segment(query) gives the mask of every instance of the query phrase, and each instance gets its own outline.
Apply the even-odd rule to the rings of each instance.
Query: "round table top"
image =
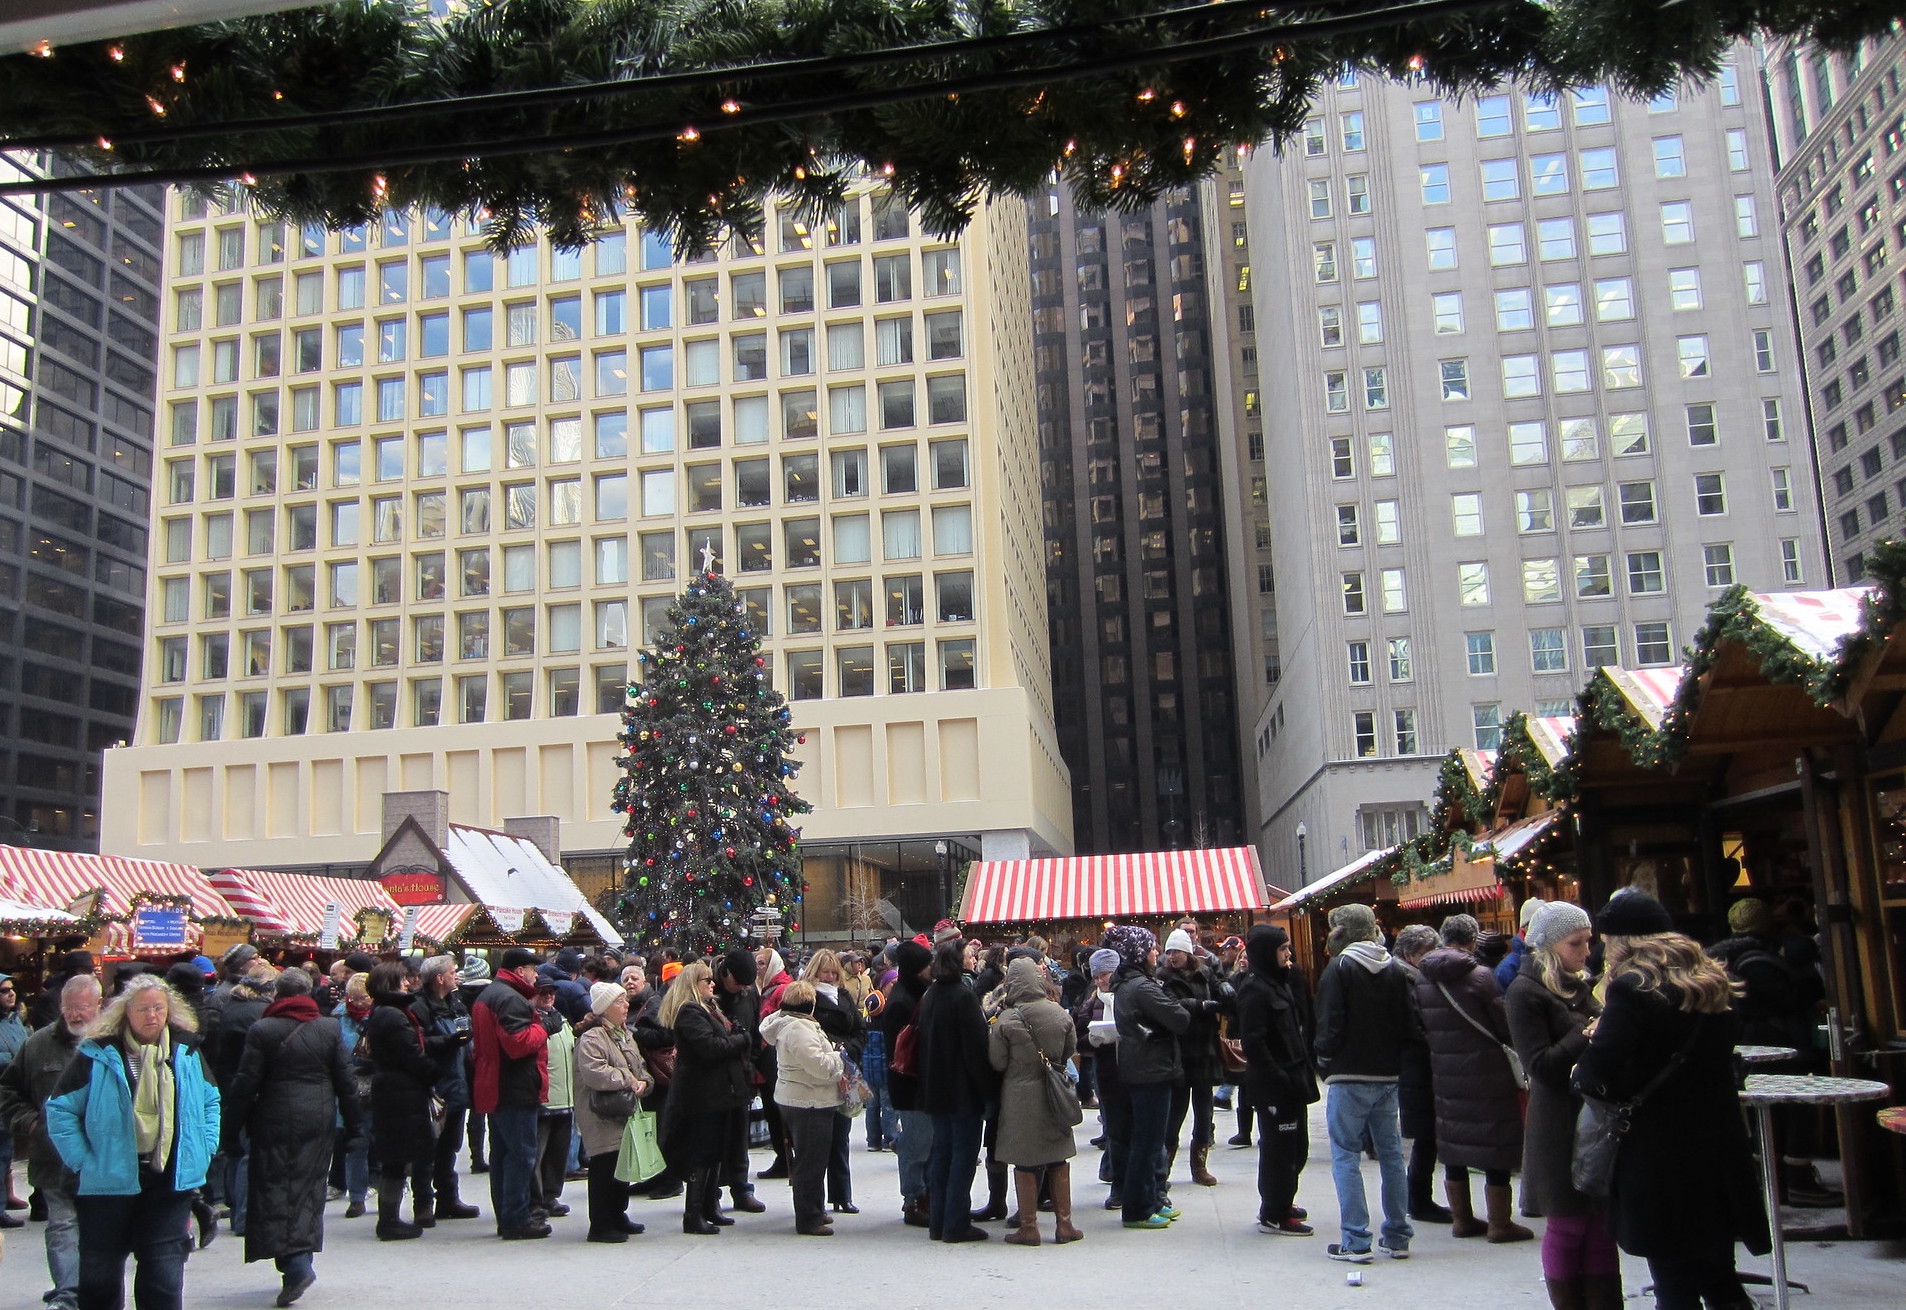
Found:
[[[1890,1133],[1906,1134],[1906,1105],[1890,1105],[1878,1113],[1879,1125]]]
[[[1780,1046],[1739,1045],[1734,1048],[1736,1054],[1746,1063],[1763,1063],[1776,1062],[1794,1058],[1798,1053],[1797,1049]]]
[[[1815,1103],[1846,1102],[1875,1099],[1890,1094],[1891,1088],[1885,1083],[1860,1079],[1773,1074],[1748,1076],[1739,1098],[1750,1103]]]

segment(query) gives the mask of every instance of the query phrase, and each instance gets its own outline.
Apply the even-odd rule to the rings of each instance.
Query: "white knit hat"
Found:
[[[1523,901],[1518,914],[1518,925],[1525,933],[1536,911],[1547,902],[1535,897],[1529,897]]]
[[[615,983],[605,982],[596,982],[590,989],[589,996],[590,1010],[598,1016],[605,1014],[618,998],[627,998],[627,992],[623,987]]]
[[[1164,948],[1165,952],[1176,951],[1181,951],[1187,954],[1195,954],[1196,946],[1188,932],[1182,929],[1174,929],[1167,937]]]

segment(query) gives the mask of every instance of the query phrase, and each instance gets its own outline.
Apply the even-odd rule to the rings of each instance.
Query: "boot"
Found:
[[[478,1217],[480,1212],[476,1206],[463,1203],[460,1198],[455,1174],[451,1174],[446,1184],[437,1189],[436,1218],[444,1220],[468,1219]]]
[[[1482,1236],[1490,1231],[1489,1225],[1477,1220],[1473,1211],[1469,1185],[1466,1178],[1459,1181],[1445,1178],[1445,1195],[1452,1218],[1452,1236],[1459,1239]]]
[[[904,1198],[902,1216],[905,1226],[931,1228],[928,1199],[924,1196]]]
[[[720,1207],[720,1179],[711,1172],[710,1179],[704,1190],[703,1199],[702,1216],[706,1222],[717,1227],[728,1227],[735,1225],[735,1220],[724,1214]]]
[[[1546,1286],[1553,1310],[1587,1310],[1585,1279],[1579,1277],[1571,1279],[1547,1279]]]
[[[1193,1145],[1191,1152],[1191,1179],[1198,1185],[1208,1187],[1216,1186],[1218,1181],[1208,1170],[1207,1163],[1211,1148],[1207,1145]]]
[[[375,1232],[379,1241],[410,1240],[420,1237],[422,1229],[401,1219],[401,1211],[407,1180],[400,1176],[393,1179],[380,1178],[377,1183],[378,1217]]]
[[[986,1167],[988,1186],[988,1200],[984,1208],[972,1212],[970,1218],[973,1223],[1004,1219],[1008,1216],[1005,1201],[1008,1169],[1006,1165],[988,1160]]]
[[[1072,1222],[1072,1202],[1069,1164],[1059,1164],[1048,1168],[1047,1181],[1056,1221],[1054,1239],[1055,1243],[1062,1244],[1079,1240],[1085,1235]]]
[[[1420,1223],[1439,1225],[1452,1223],[1452,1211],[1434,1202],[1434,1170],[1411,1167],[1408,1174],[1408,1217]]]
[[[720,1231],[719,1227],[707,1221],[705,1215],[707,1204],[705,1192],[713,1186],[714,1178],[712,1169],[704,1167],[692,1171],[684,1187],[683,1233],[690,1235],[714,1235]]]
[[[1017,1225],[1003,1237],[1007,1244],[1026,1246],[1038,1246],[1041,1240],[1038,1225],[1038,1207],[1039,1175],[1032,1170],[1014,1170],[1013,1177],[1018,1204]]]
[[[1583,1297],[1579,1303],[1583,1310],[1624,1310],[1624,1296],[1622,1280],[1620,1273],[1600,1275],[1587,1275],[1582,1279]]]
[[[731,1210],[748,1213],[760,1213],[766,1210],[766,1205],[757,1198],[751,1185],[731,1187]]]
[[[1489,1242],[1497,1244],[1533,1240],[1533,1231],[1512,1221],[1514,1190],[1508,1186],[1485,1186],[1485,1197],[1487,1216],[1486,1238]]]
[[[418,1199],[413,1203],[413,1225],[421,1229],[431,1229],[436,1226],[437,1214],[434,1202]]]

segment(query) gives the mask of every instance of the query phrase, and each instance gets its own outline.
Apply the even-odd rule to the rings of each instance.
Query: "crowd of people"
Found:
[[[1735,1242],[1765,1251],[1767,1234],[1735,1092],[1744,1013],[1766,1026],[1804,999],[1803,969],[1778,978],[1749,941],[1702,951],[1647,894],[1629,891],[1591,918],[1574,904],[1528,902],[1514,943],[1490,940],[1468,914],[1403,929],[1388,946],[1369,906],[1337,906],[1314,990],[1281,927],[1262,924],[1210,951],[1190,919],[1159,940],[1134,924],[1058,951],[1038,937],[988,947],[945,921],[931,933],[858,951],[816,950],[796,965],[771,947],[698,959],[507,948],[490,957],[344,955],[329,966],[268,963],[250,945],[155,972],[124,966],[103,981],[83,951],[66,955],[28,1010],[0,974],[0,1139],[25,1142],[35,1218],[44,1218],[50,1307],[119,1307],[128,1257],[139,1310],[182,1306],[186,1257],[228,1223],[250,1261],[274,1261],[286,1307],[313,1285],[328,1204],[373,1220],[379,1241],[414,1241],[441,1222],[479,1218],[461,1175],[487,1175],[488,1216],[505,1242],[550,1238],[569,1182],[583,1182],[587,1242],[624,1243],[644,1232],[631,1200],[681,1197],[683,1234],[708,1237],[768,1208],[755,1181],[786,1179],[796,1233],[827,1238],[856,1206],[849,1145],[858,1118],[869,1150],[896,1155],[901,1220],[946,1243],[979,1242],[1003,1219],[1006,1243],[1023,1246],[1080,1241],[1072,1163],[1084,1135],[1100,1150],[1096,1176],[1125,1230],[1164,1232],[1180,1216],[1170,1194],[1182,1144],[1193,1185],[1210,1186],[1218,1107],[1236,1110],[1235,1146],[1257,1145],[1258,1229],[1274,1236],[1312,1237],[1315,1228],[1296,1198],[1320,1098],[1339,1210],[1332,1260],[1408,1259],[1420,1223],[1500,1244],[1534,1239],[1515,1215],[1542,1216],[1541,1268],[1557,1310],[1615,1310],[1622,1302],[1618,1249],[1647,1258],[1662,1310],[1751,1306],[1732,1267]],[[1576,1115],[1584,1093],[1634,1107],[1608,1196],[1584,1195],[1570,1178]],[[1768,939],[1766,907],[1743,902],[1735,935]],[[1728,971],[1744,962],[1789,988],[1780,998]],[[1364,1191],[1366,1154],[1381,1178],[1377,1217]],[[755,1174],[749,1150],[758,1129],[774,1154]],[[1096,1108],[1098,1133],[1074,1131]]]

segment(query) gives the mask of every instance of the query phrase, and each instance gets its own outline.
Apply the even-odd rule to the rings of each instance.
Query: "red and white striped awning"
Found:
[[[362,909],[369,907],[388,911],[400,923],[403,913],[378,881],[278,871],[242,869],[208,870],[208,879],[240,914],[252,920],[260,933],[315,937],[322,933],[328,904],[337,903],[346,924]]]
[[[191,918],[235,918],[239,915],[197,867],[125,857],[0,846],[0,893],[34,904],[66,909],[93,890],[102,892],[95,913],[110,918],[130,915],[132,899],[140,893],[189,899]]]
[[[1109,856],[974,863],[968,875],[960,919],[967,923],[1016,923],[1172,915],[1262,909],[1269,903],[1255,848],[1238,848],[1152,852]]]

